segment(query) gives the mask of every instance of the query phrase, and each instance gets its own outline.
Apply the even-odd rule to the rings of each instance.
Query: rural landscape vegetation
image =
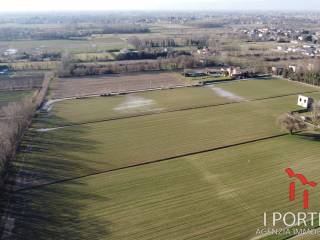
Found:
[[[243,240],[320,239],[320,235],[278,234],[257,234],[257,229],[263,228],[263,212],[301,212],[303,204],[302,194],[293,203],[288,200],[289,180],[284,170],[290,166],[320,184],[320,132],[320,12],[257,12],[202,11],[100,12],[39,13],[0,13],[0,240],[84,239],[133,240],[161,239],[165,240],[192,239]],[[309,197],[310,211],[320,212],[320,191],[312,191]],[[303,191],[303,186],[297,186],[297,191]]]

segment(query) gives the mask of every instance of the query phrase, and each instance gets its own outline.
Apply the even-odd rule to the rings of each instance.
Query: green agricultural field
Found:
[[[158,114],[140,117],[68,127],[47,132],[30,132],[23,144],[27,146],[32,144],[33,148],[32,153],[29,152],[18,156],[22,159],[28,159],[27,163],[30,169],[36,168],[39,173],[43,172],[47,176],[60,179],[79,176],[94,172],[114,169],[175,156],[229,145],[266,137],[281,133],[276,123],[277,117],[284,112],[297,109],[296,104],[296,96],[285,97],[251,102],[245,102],[206,108]]]
[[[318,91],[319,89],[280,79],[270,79],[266,80],[260,80],[238,81],[228,83],[224,83],[198,88],[188,88],[138,93],[125,96],[107,97],[101,97],[63,101],[53,105],[53,110],[47,115],[45,114],[41,116],[47,126],[54,126],[67,124],[88,122],[133,115],[163,111],[171,111],[176,109],[197,107],[209,105],[215,105],[239,101],[243,101],[283,95],[294,94],[312,91]]]
[[[217,94],[209,88],[182,88],[180,89],[142,92],[123,96],[107,97],[96,97],[85,99],[78,99],[59,102],[53,105],[53,108],[48,115],[46,114],[42,115],[44,121],[50,126],[54,126],[73,123],[80,123],[120,117],[164,111],[169,111],[184,108],[189,108],[207,105],[213,105],[222,104],[235,101],[235,100],[222,97]]]
[[[250,99],[261,98],[265,98],[275,96],[279,96],[289,94],[306,92],[313,91],[319,91],[320,89],[317,87],[310,86],[296,82],[286,80],[279,78],[271,78],[269,79],[263,79],[239,81],[231,82],[221,85],[217,85],[218,87],[222,86],[224,90],[232,92],[237,95],[243,96]],[[239,87],[239,83],[241,83],[241,87]]]
[[[31,96],[33,93],[33,91],[0,91],[0,107],[3,106],[7,105],[10,102],[16,102],[22,100],[23,98]]]
[[[256,229],[262,227],[264,212],[287,211],[297,212],[302,210],[302,197],[298,197],[292,204],[288,200],[288,192],[289,180],[284,171],[288,166],[298,171],[302,171],[313,180],[319,182],[319,164],[320,154],[319,143],[308,136],[286,136],[216,151],[118,171],[89,177],[32,190],[21,192],[20,204],[15,218],[17,236],[21,238],[34,239],[47,239],[53,236],[58,239],[124,239],[128,240],[135,239],[180,240],[184,239],[233,240],[251,239],[256,236]],[[310,197],[310,211],[317,211],[320,205],[318,200],[320,196],[319,191],[313,191]],[[25,215],[20,214],[21,208],[25,210]],[[299,187],[296,191],[303,191]]]
[[[98,61],[103,61],[114,60],[114,56],[111,53],[107,52],[105,53],[79,53],[74,55],[73,58],[77,61],[87,62]]]
[[[120,49],[129,47],[125,40],[115,37],[109,37],[111,38],[80,40],[31,40],[9,41],[0,41],[0,52],[10,48],[16,49],[20,52],[30,52],[42,50],[43,51],[48,51],[61,52],[66,51],[74,53],[92,52],[96,52],[110,50]]]
[[[262,227],[263,213],[275,211],[298,211],[302,209],[302,198],[298,198],[293,204],[288,201],[289,180],[283,169],[289,167],[302,172],[314,181],[320,182],[318,163],[320,156],[317,133],[302,133],[293,136],[283,135],[276,123],[277,116],[285,112],[299,109],[296,105],[297,93],[314,91],[318,89],[282,80],[254,80],[218,84],[201,88],[189,88],[148,92],[124,96],[61,101],[54,106],[47,120],[44,114],[37,118],[33,128],[25,135],[14,165],[21,175],[20,188],[41,186],[15,193],[20,205],[13,210],[16,239],[47,239],[53,236],[58,239],[152,239],[177,240],[188,239],[233,240],[254,239],[257,228]],[[149,108],[128,111],[127,100],[133,95],[135,103],[156,103]],[[166,112],[144,116],[129,117],[137,114],[194,107],[205,105],[215,105],[181,111]],[[81,123],[88,121],[91,123],[39,132],[39,127]],[[319,193],[315,191],[310,196],[311,212],[319,207]],[[320,92],[306,94],[320,100]],[[98,121],[121,116],[126,118],[110,121]],[[127,110],[121,114],[116,109]],[[302,191],[298,185],[297,191]]]

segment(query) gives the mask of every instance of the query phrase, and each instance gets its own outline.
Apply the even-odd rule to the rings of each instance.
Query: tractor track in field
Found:
[[[137,114],[126,116],[116,117],[105,119],[90,121],[77,123],[69,124],[55,125],[51,128],[59,129],[76,126],[86,125],[100,123],[104,122],[108,122],[126,119],[137,118],[147,116],[162,114],[166,113],[170,113],[186,111],[198,109],[202,109],[206,108],[223,106],[226,105],[237,104],[247,102],[253,102],[284,97],[292,96],[300,94],[313,93],[320,92],[317,90],[313,91],[300,92],[288,94],[273,96],[269,97],[259,98],[248,100],[234,101],[223,103],[217,104],[213,104],[197,106],[183,108],[167,110],[154,111],[141,114]],[[34,129],[37,130],[42,130],[40,129]]]
[[[45,187],[58,184],[62,184],[68,182],[77,180],[93,176],[119,171],[143,166],[174,160],[179,158],[191,156],[204,153],[213,152],[219,150],[230,148],[243,145],[249,144],[266,140],[272,139],[289,135],[288,133],[281,133],[283,134],[278,134],[261,138],[250,140],[243,142],[226,145],[198,151],[186,153],[181,154],[173,156],[146,162],[130,165],[117,168],[100,171],[98,171],[84,175],[79,176],[70,178],[63,179],[33,186],[14,190],[12,190],[12,193],[17,193],[26,191],[31,190],[39,189]]]

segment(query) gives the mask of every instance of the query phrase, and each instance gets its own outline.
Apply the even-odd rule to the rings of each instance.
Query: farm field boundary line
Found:
[[[160,87],[143,89],[131,90],[130,90],[116,94],[115,96],[132,94],[134,93],[149,92],[162,90],[163,91],[177,89],[183,88],[198,87],[204,87],[212,85],[223,84],[234,82],[251,81],[264,80],[266,76],[261,76],[263,77],[258,77],[255,79],[250,78],[242,79],[237,79],[222,81],[216,81],[200,86],[196,84],[192,84],[178,85],[167,88]],[[61,99],[70,100],[74,100],[80,97],[84,99],[89,98],[100,97],[102,93],[93,93],[91,94],[75,95],[67,96],[59,98],[54,98],[51,100],[57,100]],[[291,81],[292,80],[284,79],[285,80]]]
[[[313,93],[320,92],[318,91],[308,91],[306,92],[300,92],[282,95],[273,96],[269,97],[259,98],[248,100],[238,101],[226,102],[228,103],[213,104],[198,106],[184,108],[167,110],[151,112],[140,114],[131,115],[127,116],[117,117],[105,119],[90,121],[77,123],[60,125],[58,124],[53,127],[63,128],[75,126],[87,125],[92,124],[105,122],[121,120],[126,119],[142,117],[147,116],[160,114],[169,113],[179,112],[206,108],[223,106],[226,105],[237,104],[245,102],[251,102],[260,101],[277,98],[292,96],[299,94]]]
[[[139,167],[151,164],[159,163],[177,159],[180,158],[204,153],[213,152],[219,150],[230,148],[234,147],[253,143],[263,141],[280,137],[286,136],[289,134],[287,133],[281,133],[283,134],[278,134],[265,137],[251,140],[243,142],[231,144],[213,148],[193,152],[185,153],[173,156],[155,160],[153,161],[136,164],[102,171],[97,171],[89,174],[83,175],[76,177],[63,179],[55,181],[54,181],[44,184],[37,185],[12,191],[12,193],[17,193],[41,188],[49,186],[58,184],[62,184],[68,182],[81,179],[88,177],[95,176],[112,172]]]
[[[131,94],[136,93],[147,92],[151,92],[161,90],[163,91],[176,89],[185,88],[195,87],[197,86],[189,85],[179,85],[169,88],[161,88],[163,87],[145,89],[137,90],[130,90],[125,92],[121,92],[114,95],[112,96],[118,96]],[[101,96],[101,93],[94,93],[92,94],[77,95],[73,95],[60,98],[54,98],[51,100],[58,100],[62,99],[67,100],[74,100],[79,98],[82,99],[92,98]],[[113,97],[111,96],[110,96],[108,97]]]

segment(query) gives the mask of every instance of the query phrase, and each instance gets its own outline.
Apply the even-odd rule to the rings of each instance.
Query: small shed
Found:
[[[297,105],[301,107],[308,108],[308,109],[311,108],[314,101],[312,98],[301,95],[299,95],[298,100],[298,101]]]

